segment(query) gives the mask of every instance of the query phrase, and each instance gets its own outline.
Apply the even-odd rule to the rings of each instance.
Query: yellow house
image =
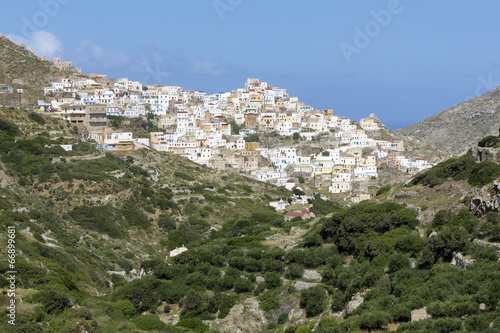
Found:
[[[362,167],[369,166],[376,166],[377,162],[376,157],[374,156],[368,156],[364,158],[361,158],[360,162],[360,166]]]
[[[278,116],[278,123],[282,123],[287,122],[287,114],[285,113],[280,113]]]
[[[320,174],[331,174],[333,170],[333,168],[329,167],[319,167],[317,168],[316,168],[314,173],[317,175]]]
[[[259,148],[259,142],[245,142],[245,149],[248,150],[255,150]]]
[[[176,121],[175,117],[168,117],[166,118],[162,118],[158,120],[158,126],[163,128],[168,127],[175,126],[176,122]]]
[[[150,132],[150,142],[156,144],[160,143],[165,141],[165,134],[162,132]]]
[[[362,156],[362,148],[358,147],[354,147],[352,148],[347,151],[347,155],[348,154],[352,156]]]

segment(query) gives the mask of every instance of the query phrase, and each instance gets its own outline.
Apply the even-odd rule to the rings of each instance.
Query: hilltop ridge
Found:
[[[21,107],[32,107],[37,105],[37,99],[43,99],[43,87],[52,81],[63,77],[72,76],[79,76],[86,77],[81,71],[70,66],[64,67],[57,67],[52,61],[44,60],[36,55],[24,46],[20,46],[12,42],[5,36],[0,36],[0,88],[4,88],[11,87],[14,93],[0,93],[0,105],[15,107],[19,107],[19,95],[15,93],[15,89],[23,89],[23,95],[21,101]]]
[[[395,131],[398,134],[410,135],[430,143],[434,145],[448,154],[456,156],[464,153],[472,146],[476,144],[480,139],[488,135],[497,134],[500,123],[500,87],[499,87],[445,110],[431,116],[415,124]]]

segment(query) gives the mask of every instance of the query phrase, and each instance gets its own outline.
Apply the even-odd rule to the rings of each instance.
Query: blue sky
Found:
[[[492,0],[477,1],[381,0],[331,0],[303,1],[287,0],[127,1],[111,1],[41,0],[4,3],[0,15],[0,32],[36,50],[38,55],[59,56],[64,61],[71,61],[86,73],[100,73],[115,78],[125,77],[153,84],[180,85],[187,89],[204,90],[208,92],[227,91],[242,87],[247,76],[259,78],[273,86],[285,88],[293,95],[319,109],[333,108],[336,114],[358,120],[373,112],[391,129],[411,124],[500,85],[500,46],[498,42],[500,2]]]

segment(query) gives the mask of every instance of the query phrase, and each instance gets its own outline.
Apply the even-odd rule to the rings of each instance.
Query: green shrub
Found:
[[[492,161],[484,161],[477,164],[471,169],[469,178],[468,183],[473,186],[481,187],[494,181],[498,177],[500,176],[500,165]]]
[[[35,232],[34,234],[33,232],[33,237],[38,241],[42,243],[46,243],[45,239],[37,232]]]
[[[157,315],[142,315],[133,319],[133,322],[139,329],[149,331],[154,331],[163,330],[167,328],[167,325],[162,321],[160,319]]]
[[[73,218],[74,221],[84,227],[94,231],[106,233],[110,236],[115,238],[123,236],[123,231],[118,226],[115,221],[119,216],[118,211],[110,205],[104,205],[100,206],[78,206],[69,212],[69,216]]]
[[[193,177],[185,173],[177,171],[175,171],[174,174],[175,177],[185,180],[189,181],[193,181],[194,179]]]
[[[59,291],[49,290],[51,291],[43,291],[39,292],[33,296],[33,300],[36,302],[42,303],[44,310],[48,315],[52,314],[56,315],[60,313],[65,309],[71,306],[72,302],[67,294]]]
[[[46,123],[45,119],[39,114],[34,112],[32,112],[28,114],[28,117],[32,120],[41,125],[45,125]]]
[[[129,300],[119,300],[113,303],[113,309],[117,311],[122,314],[128,319],[132,318],[136,314],[137,310]]]
[[[296,263],[292,263],[288,265],[287,270],[287,277],[291,278],[292,279],[296,279],[301,278],[304,272],[304,267],[300,264]]]
[[[270,311],[279,308],[280,304],[280,299],[279,292],[274,290],[267,290],[259,296],[259,300],[261,309],[265,311]]]
[[[467,317],[464,323],[465,328],[468,332],[477,331],[481,331],[489,327],[489,323],[485,318],[484,316],[480,315],[476,315],[468,317]]]
[[[159,227],[164,229],[168,231],[177,229],[176,228],[176,223],[175,219],[170,216],[166,214],[161,214],[158,219],[158,223],[157,221]]]
[[[189,329],[197,333],[202,333],[206,332],[210,329],[208,325],[204,324],[200,318],[195,317],[193,318],[185,318],[180,320],[176,325],[177,326],[184,327]]]
[[[251,281],[250,280],[241,278],[237,278],[234,282],[234,288],[237,293],[251,292],[253,288],[253,285]]]
[[[388,324],[392,321],[392,317],[388,313],[381,311],[374,310],[372,311],[366,312],[361,315],[360,323],[360,327],[365,330],[369,330],[371,331],[380,329]]]
[[[497,136],[491,135],[483,138],[478,142],[478,146],[481,147],[492,147],[499,144],[500,142],[500,138]]]
[[[316,316],[320,314],[325,310],[327,295],[325,289],[320,286],[315,286],[301,291],[300,298],[300,307],[305,308],[307,317],[312,317]]]
[[[267,289],[274,289],[279,287],[282,283],[282,281],[279,274],[274,272],[269,272],[264,274],[265,284]]]
[[[389,191],[390,191],[391,187],[391,185],[386,185],[382,187],[377,190],[376,195],[377,196],[383,195],[385,193]]]

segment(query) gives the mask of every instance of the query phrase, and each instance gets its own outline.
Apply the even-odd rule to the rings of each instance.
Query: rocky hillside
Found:
[[[379,130],[366,131],[371,138],[378,140],[384,140],[394,142],[403,141],[405,149],[404,155],[410,158],[424,158],[432,163],[440,161],[447,155],[434,144],[424,139],[396,131],[389,131],[379,119],[375,117],[375,119],[379,126]]]
[[[43,96],[43,86],[49,86],[51,82],[59,78],[74,75],[82,75],[72,70],[68,70],[64,71],[59,69],[50,61],[44,61],[25,48],[14,43],[4,36],[0,36],[0,85],[10,86],[15,89],[20,88],[24,89],[24,93],[22,97],[22,107],[33,107],[37,105],[35,101]],[[0,105],[19,107],[19,96],[15,93],[0,93]]]
[[[500,124],[500,88],[496,88],[482,95],[469,100],[425,119],[413,125],[395,131],[395,133],[413,136],[426,141],[451,155],[459,155],[463,153],[478,142],[483,137],[488,135],[497,134]]]

